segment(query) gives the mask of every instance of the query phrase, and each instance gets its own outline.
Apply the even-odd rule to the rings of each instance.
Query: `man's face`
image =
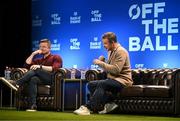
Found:
[[[113,43],[109,43],[109,40],[106,38],[102,40],[103,42],[104,47],[107,51],[111,51],[113,48]]]
[[[41,43],[40,42],[39,48],[42,52],[42,54],[48,54],[50,51],[50,46],[49,48],[48,43],[43,43],[45,42]]]

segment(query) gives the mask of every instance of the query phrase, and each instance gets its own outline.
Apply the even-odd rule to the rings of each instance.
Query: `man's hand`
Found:
[[[39,66],[41,65],[32,65],[30,68],[30,70],[35,70],[41,67]]]
[[[32,53],[26,60],[26,63],[29,64],[31,64],[34,56],[38,54],[41,54],[42,52],[42,50],[37,50],[33,52]],[[33,67],[32,66],[32,68],[33,68]]]
[[[42,50],[37,50],[32,53],[34,55],[41,54],[42,52]]]
[[[98,59],[94,59],[93,62],[94,64],[99,65],[101,62],[102,64],[102,61]]]

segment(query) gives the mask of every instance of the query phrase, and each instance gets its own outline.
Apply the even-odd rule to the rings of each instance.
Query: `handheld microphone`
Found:
[[[101,55],[100,57],[99,55],[99,60],[105,62],[105,57]]]

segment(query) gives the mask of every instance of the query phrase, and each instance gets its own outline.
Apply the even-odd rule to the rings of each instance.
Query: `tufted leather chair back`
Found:
[[[132,78],[134,82],[134,85],[155,85],[168,86],[172,86],[172,77],[173,73],[177,70],[175,69],[132,69]]]

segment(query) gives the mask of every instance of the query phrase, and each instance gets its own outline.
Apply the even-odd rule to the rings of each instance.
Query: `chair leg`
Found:
[[[16,91],[16,107],[19,112],[21,105],[21,94],[19,90],[17,93]]]

